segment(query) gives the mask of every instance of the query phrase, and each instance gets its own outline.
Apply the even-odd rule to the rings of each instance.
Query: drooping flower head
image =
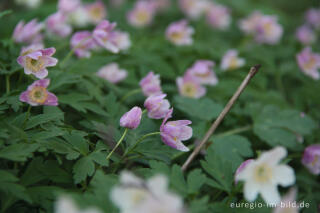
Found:
[[[71,34],[72,30],[72,28],[67,22],[67,16],[61,12],[56,12],[48,17],[46,21],[46,29],[51,37],[56,36],[63,38],[66,37]]]
[[[96,27],[93,32],[93,37],[98,44],[108,50],[114,53],[118,53],[119,52],[119,48],[116,44],[114,40],[114,36],[113,32],[115,27],[116,27],[116,23],[110,23],[109,21],[105,20],[101,21]]]
[[[100,69],[97,73],[98,76],[105,79],[106,80],[110,82],[115,84],[123,80],[127,77],[127,71],[123,69],[120,69],[118,64],[116,63],[111,63],[107,65],[106,65]]]
[[[20,21],[15,28],[13,34],[13,38],[15,42],[20,43],[33,44],[37,44],[42,43],[43,37],[41,34],[41,31],[44,27],[43,23],[38,23],[36,19],[34,19],[29,22],[25,24],[25,22],[24,21]]]
[[[312,8],[307,11],[305,16],[307,23],[311,24],[314,28],[320,28],[320,9]]]
[[[184,13],[190,18],[193,19],[197,19],[201,17],[206,11],[208,7],[209,1],[207,0],[179,0],[179,6]]]
[[[314,43],[316,40],[316,36],[314,32],[310,27],[306,25],[303,25],[298,28],[297,28],[296,32],[296,36],[297,38],[302,44],[307,45]]]
[[[73,11],[79,7],[80,5],[81,7],[81,1],[79,0],[59,0],[58,5],[58,10],[64,12],[64,13],[68,13]]]
[[[185,75],[184,77],[178,77],[176,81],[179,91],[180,95],[187,97],[194,98],[199,98],[205,95],[206,93],[206,88],[202,86],[201,85],[196,79],[189,75]]]
[[[303,49],[302,52],[298,53],[296,57],[297,59],[298,64],[301,69],[302,72],[307,75],[316,80],[318,80],[320,77],[319,71],[318,70],[320,67],[320,54],[313,53],[310,47],[307,47]]]
[[[172,192],[168,191],[168,181],[166,176],[160,175],[156,175],[145,181],[137,177],[131,173],[125,171],[120,174],[120,184],[114,187],[111,191],[111,199],[116,206],[120,209],[120,212],[141,213],[163,212],[168,213],[184,213],[183,203],[181,198]]]
[[[255,200],[260,192],[262,197],[267,204],[277,204],[281,201],[277,186],[280,185],[286,187],[294,184],[295,180],[294,170],[289,166],[284,164],[280,164],[280,162],[287,154],[286,148],[281,147],[276,147],[269,151],[262,153],[258,159],[254,160],[247,165],[242,171],[238,173],[237,178],[240,181],[244,181],[244,196],[247,200],[251,202]]]
[[[120,126],[131,129],[135,129],[139,126],[141,119],[142,115],[142,111],[140,107],[134,106],[131,110],[127,112],[121,117],[120,122]]]
[[[240,28],[244,33],[248,34],[253,35],[255,39],[258,43],[275,44],[279,42],[281,38],[283,33],[283,29],[281,25],[279,24],[276,16],[272,15],[264,15],[257,11],[255,11],[246,19],[244,19],[239,22]]]
[[[89,58],[91,55],[91,50],[96,47],[96,44],[92,37],[92,36],[91,32],[87,31],[81,31],[74,33],[71,39],[71,48],[74,49],[75,54],[80,58],[84,58],[82,57]]]
[[[302,160],[302,164],[307,167],[312,174],[319,175],[320,173],[320,144],[315,144],[308,146],[304,151],[304,152]]]
[[[135,4],[134,8],[130,11],[128,12],[127,17],[129,24],[130,24],[135,27],[144,27],[149,25],[152,23],[155,13],[155,4],[152,3],[152,1],[142,0],[138,0]]]
[[[148,97],[148,96],[160,94],[162,93],[160,78],[160,76],[159,75],[155,75],[153,72],[149,72],[146,77],[145,77],[141,80],[139,84],[141,88],[144,95]]]
[[[97,24],[102,21],[102,20],[106,18],[107,14],[104,3],[100,0],[97,0],[96,2],[86,5],[85,8],[86,10],[91,23],[96,24]]]
[[[245,59],[241,58],[238,57],[238,51],[236,50],[231,49],[226,52],[222,59],[221,65],[220,66],[222,70],[233,70],[243,66],[245,63]]]
[[[241,163],[239,167],[237,169],[234,177],[235,183],[236,185],[238,182],[238,177],[239,173],[243,171],[245,167],[246,169],[247,165],[254,161],[253,159],[249,159]]]
[[[272,213],[298,213],[299,211],[299,202],[298,204],[296,200],[297,194],[297,189],[293,187],[289,191],[281,200],[281,204],[277,205],[275,209],[274,209]]]
[[[71,198],[63,195],[59,197],[55,204],[54,212],[57,213],[102,213],[101,211],[95,208],[91,207],[84,210],[80,210],[78,206],[77,206]]]
[[[215,74],[213,70],[213,68],[215,64],[213,61],[207,60],[197,60],[193,65],[192,67],[187,70],[185,74],[185,78],[189,78],[192,79],[202,85],[215,85],[218,83],[218,79]]]
[[[185,20],[179,20],[181,21],[174,22],[169,25],[166,31],[166,38],[174,44],[178,46],[186,45],[190,45],[193,43],[192,34],[194,33],[194,29],[192,27],[188,26],[188,22]]]
[[[214,28],[223,30],[227,29],[230,25],[231,21],[231,17],[229,8],[225,7],[225,6],[213,3],[211,3],[208,10],[206,14],[208,23]]]
[[[28,87],[28,89],[20,95],[20,101],[25,102],[33,106],[43,105],[56,106],[58,105],[58,100],[56,96],[54,94],[47,91],[47,87],[48,87],[50,83],[50,79],[42,79],[36,81]]]
[[[148,110],[148,116],[151,118],[155,119],[159,119],[163,118],[167,115],[169,111],[170,105],[169,101],[166,98],[165,100],[166,94],[161,94],[159,95],[152,95],[147,98],[144,103],[145,108]]]
[[[52,67],[56,65],[58,61],[56,58],[51,57],[55,52],[56,51],[54,47],[44,49],[40,49],[38,48],[42,46],[36,45],[30,45],[29,47],[23,48],[17,60],[17,61],[24,69],[25,74],[30,75],[28,74],[32,74],[37,78],[41,79],[45,78],[48,74],[48,70],[45,68],[50,67]]]
[[[182,142],[183,141],[190,139],[192,136],[192,128],[188,126],[192,123],[190,120],[183,120],[171,121],[167,122],[167,121],[172,115],[173,109],[169,110],[169,111],[164,119],[160,128],[161,136],[162,141],[167,145],[175,149],[185,152],[189,151],[189,148],[185,146]]]

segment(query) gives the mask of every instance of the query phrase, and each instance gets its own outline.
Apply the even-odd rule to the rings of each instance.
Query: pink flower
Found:
[[[120,50],[125,50],[129,49],[131,45],[130,36],[128,33],[116,30],[114,31],[113,32],[112,40],[119,49]]]
[[[154,4],[155,10],[160,12],[163,11],[164,11],[169,8],[171,4],[171,0],[149,0],[152,1]]]
[[[34,19],[29,22],[25,24],[24,21],[20,21],[17,25],[14,30],[13,37],[14,41],[20,43],[34,44],[35,43],[42,43],[43,37],[40,33],[44,26],[42,23],[38,23],[36,19]]]
[[[130,11],[129,12],[127,15],[128,22],[133,26],[136,27],[144,27],[149,25],[152,23],[155,13],[155,3],[154,5],[151,1],[145,0],[138,0],[135,4],[134,8]]]
[[[223,30],[227,29],[230,25],[231,21],[230,11],[227,7],[217,4],[212,3],[209,8],[207,12],[207,20],[210,25],[214,28],[220,29]]]
[[[188,78],[192,79],[202,85],[203,84],[212,85],[216,85],[218,82],[218,80],[214,72],[213,71],[213,66],[216,64],[212,61],[206,60],[197,60],[192,67],[188,69],[185,75]]]
[[[237,168],[234,179],[235,179],[235,184],[239,183],[238,182],[238,176],[240,172],[244,170],[245,167],[249,164],[254,161],[253,159],[249,159],[241,163],[239,167]]]
[[[313,53],[310,47],[305,47],[307,48],[304,48],[302,52],[301,52],[296,56],[298,64],[302,71],[303,72],[307,75],[316,80],[318,80],[320,77],[318,70],[320,67],[320,54]]]
[[[193,32],[194,34],[194,30],[192,27],[188,26],[188,22],[186,20],[182,20],[180,21],[174,22],[170,24],[167,28],[166,33],[166,38],[174,44],[179,46],[186,45],[190,45],[193,43],[192,36]]]
[[[58,106],[58,100],[56,96],[52,93],[48,92],[46,88],[47,88],[50,83],[50,79],[42,79],[36,81],[28,87],[27,91],[23,92],[20,96],[20,101],[25,102],[33,106],[44,105]]]
[[[238,51],[236,50],[231,49],[226,52],[222,59],[221,66],[220,66],[222,70],[233,70],[243,66],[245,64],[245,60],[243,58],[239,58],[238,55]]]
[[[120,122],[120,126],[131,129],[135,129],[139,126],[141,119],[142,115],[142,111],[140,107],[136,107],[136,106],[131,109],[131,110],[127,112],[121,117]]]
[[[160,119],[165,117],[169,111],[170,105],[169,101],[167,99],[163,99],[166,97],[166,94],[162,94],[158,95],[152,95],[147,98],[144,103],[145,108],[148,110],[148,116],[151,118],[156,119]]]
[[[304,151],[304,152],[302,160],[302,164],[307,167],[312,174],[319,175],[320,173],[320,144],[315,144],[308,146]]]
[[[281,38],[283,33],[283,29],[281,25],[278,23],[277,18],[276,16],[266,15],[264,15],[257,11],[256,11],[250,15],[247,19],[244,19],[239,22],[240,26],[240,29],[246,33],[254,36],[255,40],[259,43],[274,44],[278,43]]]
[[[82,57],[88,58],[92,55],[91,54],[90,50],[96,47],[96,44],[92,37],[92,36],[91,32],[87,31],[85,31],[75,32],[71,39],[71,47],[74,48],[75,48],[75,54],[80,58],[84,58]]]
[[[162,141],[167,145],[175,149],[185,152],[189,151],[189,148],[185,146],[182,142],[183,141],[190,139],[192,136],[192,128],[187,125],[193,123],[189,120],[183,120],[171,121],[167,122],[168,119],[171,118],[173,109],[172,111],[172,108],[167,114],[163,121],[163,122],[160,128],[161,136]]]
[[[116,43],[114,37],[114,31],[113,31],[116,25],[116,23],[110,23],[109,21],[105,20],[101,21],[96,27],[93,32],[93,37],[96,42],[101,46],[110,51],[114,53],[118,53],[119,52],[119,48]]]
[[[297,194],[297,189],[295,188],[291,188],[287,194],[281,199],[281,203],[277,205],[275,209],[274,209],[272,213],[298,213],[299,211],[299,202],[298,204],[296,200]]]
[[[51,57],[55,52],[56,51],[53,47],[45,49],[39,49],[39,45],[32,45],[30,46],[22,49],[21,53],[17,60],[18,63],[23,67],[24,67],[24,71],[26,75],[32,74],[36,77],[41,79],[45,78],[48,74],[48,69],[47,71],[46,67],[52,67],[56,65],[58,61],[56,58]]]
[[[149,72],[147,76],[142,79],[139,84],[141,88],[144,95],[148,97],[148,96],[160,94],[162,93],[160,78],[160,76],[159,75],[155,75],[153,72]]]
[[[305,16],[307,23],[311,24],[313,27],[318,28],[320,27],[320,9],[319,9],[312,8],[307,11]]]
[[[192,98],[199,98],[205,95],[206,93],[206,88],[202,86],[201,85],[197,80],[189,75],[185,75],[184,77],[178,77],[176,81],[179,91],[180,95]]]
[[[96,1],[96,2],[86,5],[85,8],[88,14],[88,16],[91,22],[95,24],[97,24],[104,19],[105,19],[107,14],[104,3],[100,0]]]
[[[179,0],[179,2],[178,2],[181,9],[189,18],[193,19],[197,19],[206,12],[207,8],[208,8],[208,4],[210,4],[208,0]]]
[[[127,77],[127,71],[123,69],[120,69],[118,64],[116,63],[111,63],[101,68],[97,73],[98,76],[112,83],[117,83],[123,80]]]
[[[302,26],[301,26],[297,29],[296,34],[297,39],[303,44],[308,45],[315,42],[316,40],[316,36],[314,32],[309,26],[305,25],[304,25]]]
[[[62,38],[66,37],[71,34],[72,30],[72,27],[68,24],[67,23],[67,16],[64,14],[60,12],[56,12],[56,13],[49,16],[46,21],[46,28],[50,35],[53,36],[58,36]]]
[[[66,13],[71,12],[78,8],[81,4],[81,1],[79,0],[59,0],[58,5],[59,12],[60,11],[64,12]]]

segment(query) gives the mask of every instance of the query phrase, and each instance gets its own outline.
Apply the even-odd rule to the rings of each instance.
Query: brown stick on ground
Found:
[[[214,133],[216,129],[222,121],[228,112],[229,112],[233,105],[246,87],[250,81],[255,75],[258,71],[260,69],[261,65],[258,65],[251,67],[250,71],[237,90],[227,104],[223,110],[207,132],[201,142],[194,150],[185,162],[182,167],[182,170],[185,171],[194,158],[195,158],[213,133]]]

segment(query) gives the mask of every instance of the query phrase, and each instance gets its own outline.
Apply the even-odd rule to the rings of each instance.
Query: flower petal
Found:
[[[274,174],[274,179],[273,181],[277,184],[279,184],[284,187],[289,186],[293,184],[294,184],[295,180],[294,170],[290,167],[286,165],[279,165],[275,167],[273,172]]]

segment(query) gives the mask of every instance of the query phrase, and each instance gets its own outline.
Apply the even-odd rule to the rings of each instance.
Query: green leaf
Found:
[[[63,136],[67,142],[69,142],[73,147],[74,148],[78,151],[83,155],[87,155],[89,152],[89,146],[88,141],[83,137],[87,134],[86,133],[78,131],[73,131],[69,134],[63,135]]]
[[[1,18],[7,15],[12,13],[12,10],[6,10],[1,12],[0,13],[0,18]]]
[[[192,117],[207,121],[211,121],[213,119],[217,117],[222,110],[223,109],[221,105],[217,103],[216,103],[212,100],[207,98],[197,99],[188,98],[179,96],[174,97],[175,107]]]
[[[237,135],[229,135],[231,136],[220,137],[216,137],[218,138],[213,137],[213,143],[210,147],[209,149],[212,149],[216,151],[215,153],[222,159],[229,161],[232,166],[234,172],[238,166],[245,160],[245,158],[251,157],[253,154],[251,147],[251,145],[247,138]]]
[[[170,182],[174,189],[175,189],[182,195],[186,195],[187,193],[187,188],[186,186],[187,184],[185,180],[180,166],[174,164],[171,170]]]
[[[39,125],[42,124],[52,121],[61,120],[65,119],[63,117],[63,113],[58,112],[60,113],[43,114],[31,117],[28,121],[26,127],[26,129],[29,129]]]
[[[192,171],[188,174],[187,181],[188,189],[188,193],[193,194],[198,194],[202,185],[206,182],[207,178],[205,174],[203,174],[201,169],[196,169]]]
[[[39,145],[37,144],[30,144],[21,143],[17,144],[14,144],[1,149],[0,152],[0,158],[2,158],[14,161],[26,161],[28,157],[29,158],[33,156],[33,152],[34,152],[38,149]]]
[[[94,163],[90,157],[82,157],[74,164],[73,169],[73,176],[75,184],[77,184],[85,180],[87,176],[92,176],[94,172],[95,168],[95,164]]]

